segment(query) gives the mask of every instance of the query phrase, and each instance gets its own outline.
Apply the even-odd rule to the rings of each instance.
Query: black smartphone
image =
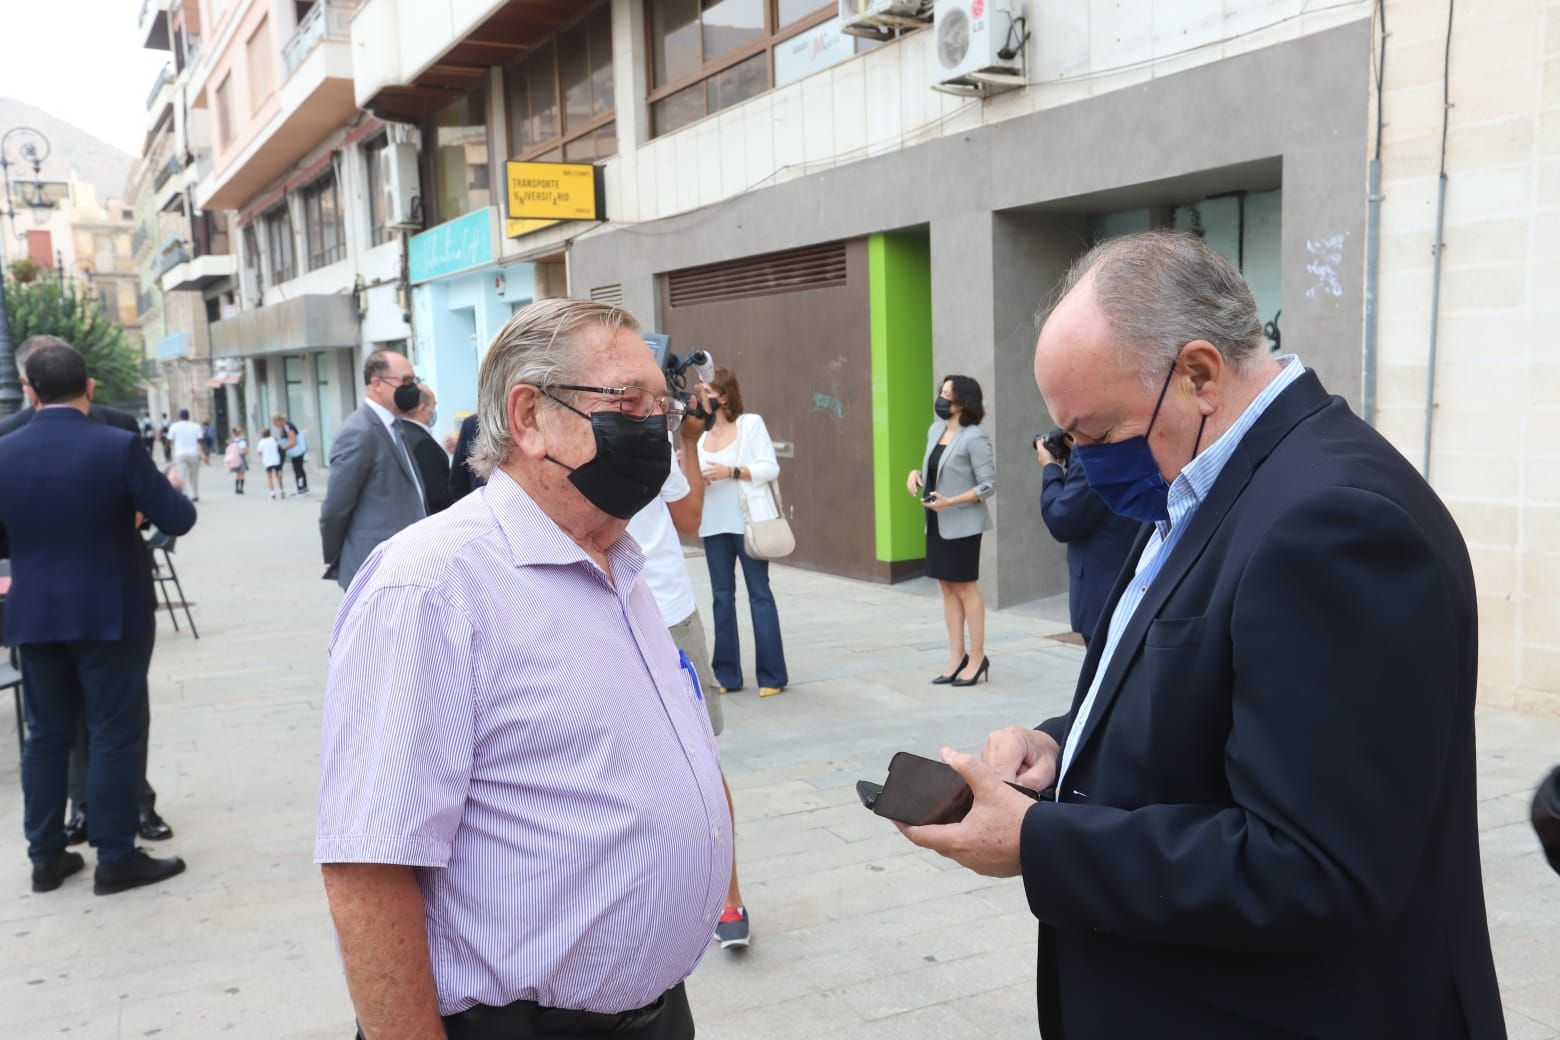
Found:
[[[910,825],[946,824],[961,821],[973,805],[973,793],[957,772],[945,763],[900,751],[890,761],[888,775],[882,785],[863,780],[857,783],[857,793],[864,806],[877,815]],[[1038,800],[1039,793],[1009,782],[1015,790]]]

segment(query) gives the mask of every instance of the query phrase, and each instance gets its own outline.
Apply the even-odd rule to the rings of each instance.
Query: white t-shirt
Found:
[[[189,420],[181,420],[173,424],[169,430],[168,435],[172,445],[172,451],[175,456],[184,455],[199,455],[203,431],[199,424]]]
[[[282,465],[282,457],[278,443],[274,437],[268,433],[265,437],[261,438],[257,445],[257,449],[261,457],[262,465],[268,468]]]
[[[670,627],[687,619],[696,609],[696,601],[679,540],[667,503],[680,501],[692,492],[686,477],[674,457],[672,469],[657,498],[633,516],[626,530],[641,547],[646,559],[642,575],[650,588],[666,624]]]

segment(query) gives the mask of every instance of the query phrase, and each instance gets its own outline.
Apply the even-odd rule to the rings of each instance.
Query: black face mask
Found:
[[[938,418],[946,421],[951,419],[953,414],[952,410],[953,404],[949,399],[939,396],[934,399],[934,411]]]
[[[584,412],[554,397],[557,402],[591,423],[597,451],[592,459],[578,467],[571,467],[548,455],[548,460],[570,471],[570,481],[588,501],[607,514],[622,520],[628,520],[657,497],[671,470],[671,452],[665,415],[653,415],[640,420],[616,411]]]
[[[722,405],[717,398],[711,397],[706,401],[706,409],[709,417],[709,421],[711,425],[719,421],[721,414]]]
[[[409,414],[419,406],[421,398],[420,388],[415,384],[401,384],[395,388],[393,398],[396,407],[402,414]]]

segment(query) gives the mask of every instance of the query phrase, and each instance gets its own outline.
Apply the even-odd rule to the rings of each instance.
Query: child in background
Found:
[[[244,495],[244,483],[249,465],[247,459],[247,442],[243,428],[235,427],[231,429],[230,440],[224,455],[224,463],[227,469],[233,473],[235,483],[234,488],[235,494]]]
[[[274,435],[274,428],[266,427],[265,434],[257,444],[262,463],[266,471],[268,492],[271,499],[285,498],[285,494],[282,475],[282,456],[281,449]]]

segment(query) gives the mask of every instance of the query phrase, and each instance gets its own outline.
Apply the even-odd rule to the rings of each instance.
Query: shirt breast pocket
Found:
[[[1197,617],[1174,619],[1163,618],[1154,620],[1146,633],[1144,645],[1149,649],[1172,649],[1181,647],[1196,646],[1202,639],[1205,617]]]

